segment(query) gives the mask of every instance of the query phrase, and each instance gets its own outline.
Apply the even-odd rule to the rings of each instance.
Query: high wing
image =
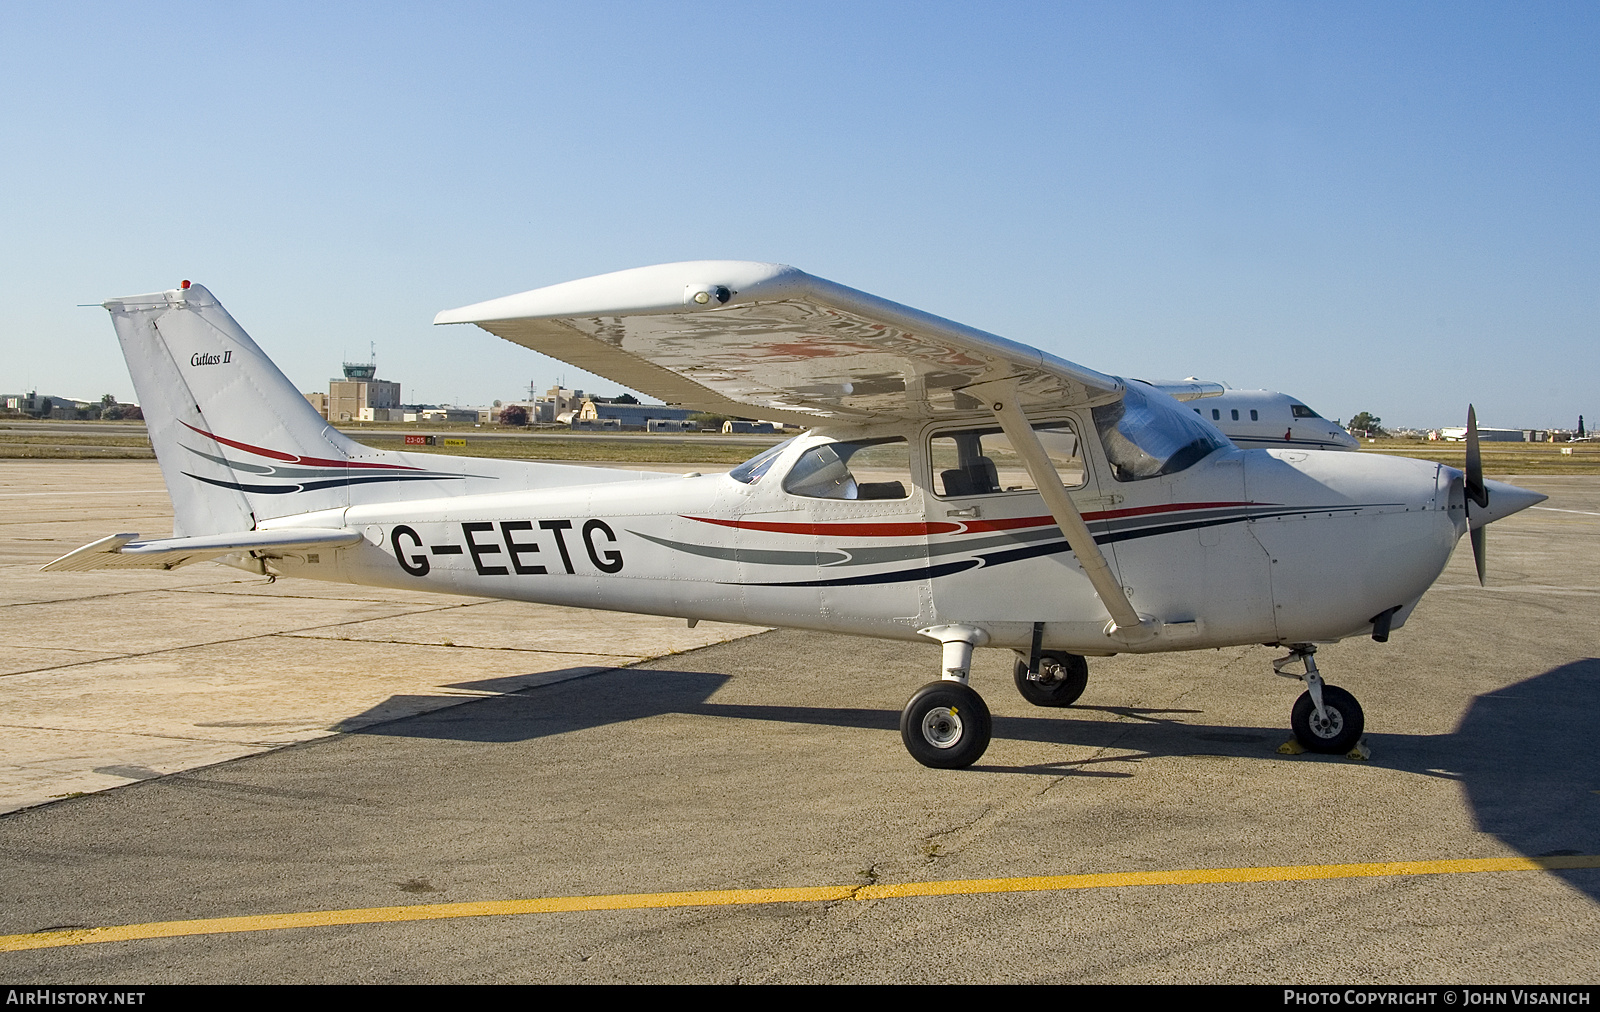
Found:
[[[704,411],[806,424],[928,419],[944,412],[987,406],[962,390],[975,383],[1013,379],[1024,409],[1105,403],[1121,397],[1123,382],[1029,347],[780,265],[740,261],[696,261],[645,267],[577,280],[439,313],[434,324],[473,323],[494,334],[675,405]]]

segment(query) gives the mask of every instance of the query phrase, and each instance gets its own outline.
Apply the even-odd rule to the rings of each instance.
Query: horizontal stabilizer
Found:
[[[301,529],[261,530],[191,537],[140,541],[138,534],[117,534],[82,547],[42,567],[45,572],[73,572],[109,568],[170,570],[186,564],[238,553],[275,554],[286,551],[321,548],[331,549],[354,544],[362,538],[358,532],[344,529]]]

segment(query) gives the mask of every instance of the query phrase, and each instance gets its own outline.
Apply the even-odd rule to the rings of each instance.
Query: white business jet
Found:
[[[1320,680],[1315,645],[1362,634],[1383,641],[1404,622],[1470,528],[1482,578],[1483,526],[1545,497],[1484,478],[1472,443],[1465,472],[1423,460],[1298,450],[1243,450],[1165,393],[776,264],[717,261],[660,265],[569,282],[438,314],[436,324],[467,323],[679,406],[811,426],[725,473],[674,476],[576,466],[383,451],[357,444],[331,427],[202,286],[107,301],[176,513],[172,538],[108,537],[51,562],[46,570],[177,566],[212,558],[251,572],[614,610],[942,643],[941,676],[913,693],[900,722],[910,754],[928,767],[965,768],[983,755],[992,733],[988,707],[967,681],[974,647],[1015,650],[1015,685],[1037,706],[1069,706],[1084,689],[1087,657],[1265,643],[1289,650],[1273,667],[1306,683],[1290,717],[1295,736],[1309,750],[1339,754],[1358,746],[1364,715],[1352,695]]]
[[[1339,425],[1324,418],[1304,403],[1286,394],[1267,390],[1241,390],[1189,378],[1183,381],[1159,382],[1153,384],[1177,399],[1186,402],[1193,412],[1207,418],[1236,445],[1245,448],[1284,449],[1352,450],[1360,448],[1357,440]]]

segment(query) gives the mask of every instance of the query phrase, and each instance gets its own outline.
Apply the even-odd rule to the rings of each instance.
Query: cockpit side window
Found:
[[[1228,444],[1219,431],[1184,411],[1170,398],[1147,395],[1135,382],[1128,382],[1122,401],[1093,408],[1093,417],[1115,479],[1120,482],[1143,480],[1181,471]]]
[[[794,437],[777,444],[765,450],[729,471],[729,476],[741,482],[753,485],[757,483],[788,446],[798,437]]]
[[[790,494],[810,498],[853,500],[900,500],[909,498],[911,485],[908,442],[903,436],[882,439],[830,442],[811,447],[801,454],[784,478],[783,489]]]
[[[1036,491],[1037,487],[1003,431],[995,426],[935,433],[929,444],[935,494],[945,498],[1010,492]],[[1082,487],[1087,479],[1078,435],[1069,422],[1036,423],[1034,429],[1067,488]]]
[[[1294,418],[1319,418],[1322,417],[1312,409],[1303,404],[1293,403],[1291,405],[1292,414]]]

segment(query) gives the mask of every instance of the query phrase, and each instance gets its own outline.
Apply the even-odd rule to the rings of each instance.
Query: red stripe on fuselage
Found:
[[[1105,520],[1126,517],[1171,512],[1262,505],[1257,503],[1244,501],[1223,501],[1219,502],[1208,502],[1165,504],[1145,507],[1138,507],[1084,514],[1085,520],[1092,519]]]
[[[735,520],[687,516],[686,519],[722,526],[779,533],[865,537],[909,537],[962,532],[962,524],[945,522],[865,523],[793,523]]]
[[[684,518],[716,525],[777,533],[863,537],[912,537],[932,535],[994,532],[1055,525],[1054,518],[1042,516],[956,522],[863,523],[859,522],[825,523],[796,523],[732,520],[690,516]],[[1085,513],[1082,518],[1087,522],[1165,513],[1257,505],[1253,503],[1231,501],[1167,504]]]
[[[1249,502],[1227,501],[1167,504],[1083,513],[1082,517],[1086,522],[1111,520],[1129,517],[1175,512],[1257,505]],[[1040,516],[1003,519],[988,521],[977,520],[965,523],[965,533],[988,532],[1051,525],[1055,522],[1051,516]]]
[[[182,423],[193,431],[225,445],[261,456],[286,462],[329,467],[376,469],[419,470],[417,467],[298,456],[251,445],[219,436],[188,424]]]

